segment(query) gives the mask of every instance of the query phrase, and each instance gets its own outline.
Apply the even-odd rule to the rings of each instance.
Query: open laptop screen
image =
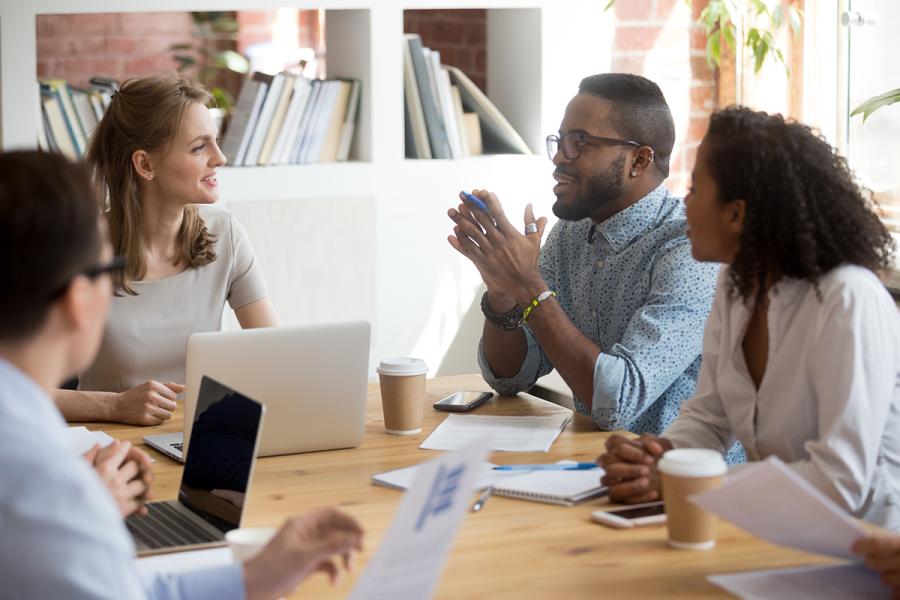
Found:
[[[204,375],[201,383],[196,411],[179,494],[179,501],[203,518],[223,531],[239,527],[247,495],[261,429],[263,408],[261,404]]]

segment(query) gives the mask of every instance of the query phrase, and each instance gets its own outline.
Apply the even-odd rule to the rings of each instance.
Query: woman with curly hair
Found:
[[[857,188],[845,160],[807,126],[737,106],[716,113],[700,146],[685,206],[693,256],[699,260],[725,262],[703,341],[702,364],[695,395],[683,404],[679,417],[661,437],[611,437],[601,459],[613,500],[641,502],[661,497],[655,463],[666,449],[699,446],[725,452],[739,440],[750,462],[775,456],[853,515],[894,530],[900,527],[900,324],[897,308],[876,274],[890,264],[894,242]]]

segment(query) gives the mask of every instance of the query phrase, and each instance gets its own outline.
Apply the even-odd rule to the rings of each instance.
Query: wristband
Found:
[[[551,290],[546,290],[533,299],[530,303],[524,310],[522,314],[521,321],[522,324],[526,324],[528,318],[534,309],[538,307],[540,303],[552,296],[557,296],[556,292]]]
[[[516,305],[508,311],[504,313],[495,313],[490,310],[488,299],[488,292],[484,292],[481,301],[481,309],[487,320],[500,329],[508,331],[512,331],[519,328],[521,325],[523,313],[521,307]]]

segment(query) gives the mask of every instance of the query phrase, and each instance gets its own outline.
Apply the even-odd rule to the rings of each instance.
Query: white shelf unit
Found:
[[[419,355],[427,360],[433,373],[443,363],[443,372],[474,370],[474,340],[462,339],[458,325],[472,309],[480,280],[474,268],[451,249],[446,240],[452,224],[445,215],[460,189],[487,188],[497,192],[514,222],[519,221],[526,202],[534,203],[537,213],[550,215],[552,166],[544,155],[543,136],[557,129],[565,106],[583,75],[609,70],[609,20],[596,0],[483,0],[479,1],[385,0],[159,0],[151,5],[131,0],[0,0],[0,139],[3,149],[34,147],[39,117],[36,86],[36,16],[46,14],[264,9],[287,7],[325,10],[327,66],[329,76],[358,77],[363,83],[360,117],[349,163],[221,169],[222,201],[246,227],[270,285],[272,297],[285,323],[294,324],[362,318],[373,322],[372,363],[387,355]],[[535,156],[491,155],[458,160],[406,160],[404,149],[402,39],[404,9],[487,9],[487,93],[535,151]],[[447,359],[448,347],[460,355]]]

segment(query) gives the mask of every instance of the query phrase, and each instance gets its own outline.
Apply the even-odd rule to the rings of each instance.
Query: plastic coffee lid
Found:
[[[382,360],[377,368],[377,372],[381,374],[403,376],[409,376],[423,374],[427,373],[427,366],[424,360],[417,358],[401,357],[391,358]]]
[[[710,477],[724,475],[727,471],[727,466],[721,454],[715,450],[705,449],[685,448],[667,451],[662,457],[658,464],[659,471],[668,475],[687,477]]]

